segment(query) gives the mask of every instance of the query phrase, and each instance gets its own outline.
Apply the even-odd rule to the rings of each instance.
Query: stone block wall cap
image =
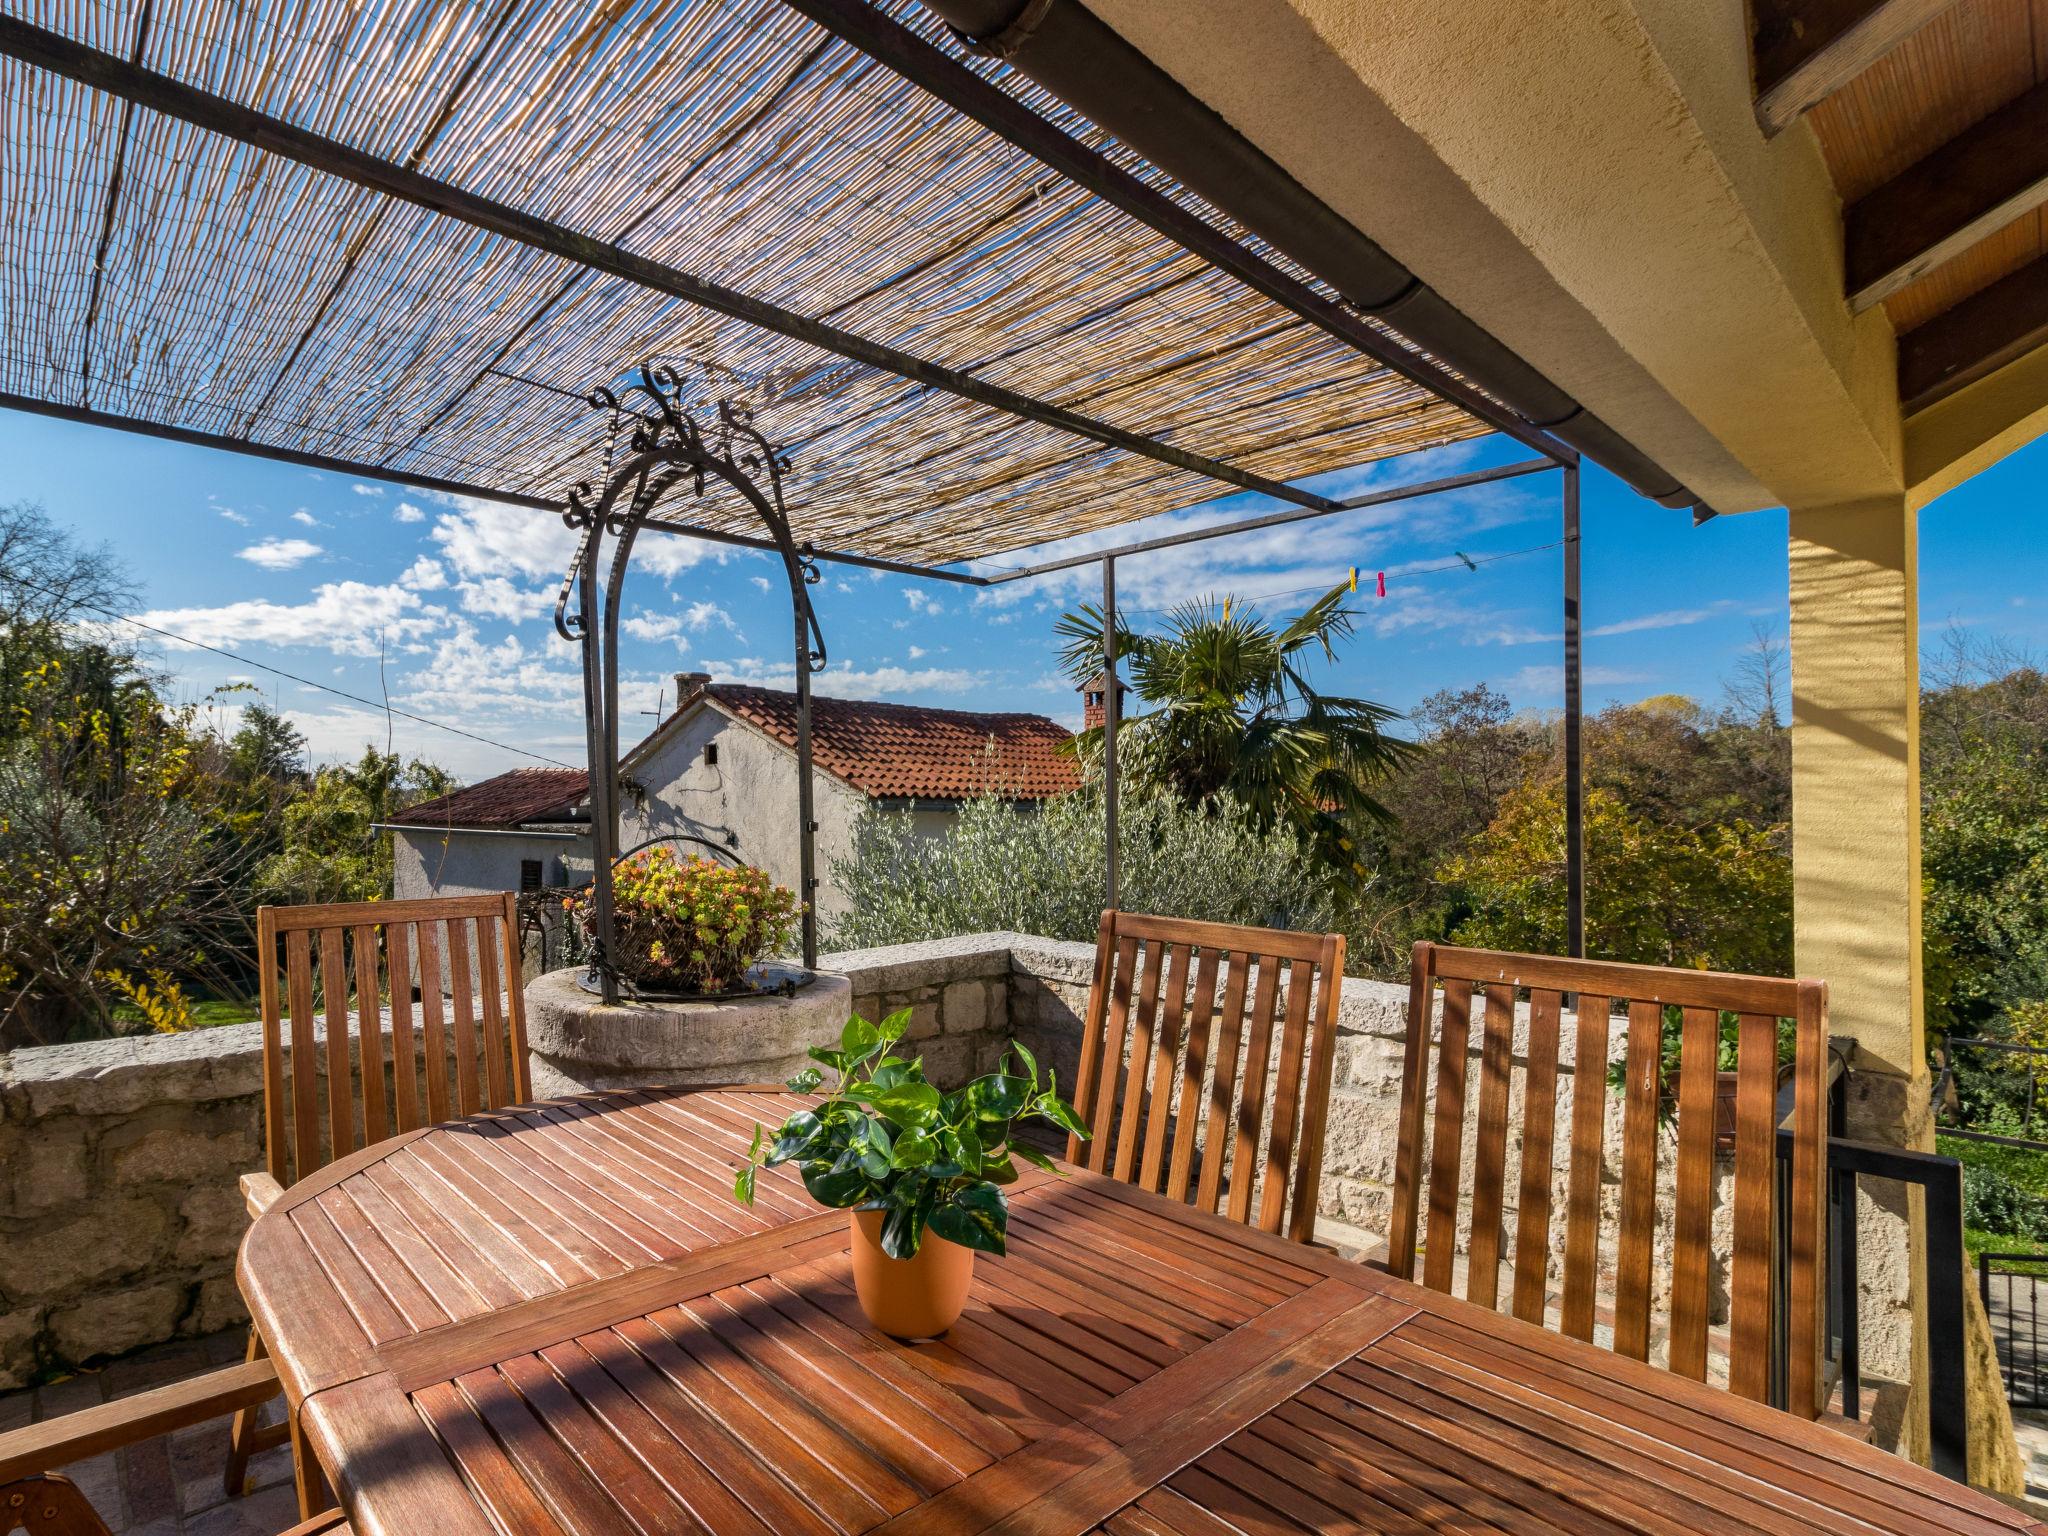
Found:
[[[844,951],[821,956],[819,965],[851,978],[860,994],[901,991],[962,979],[1000,977],[1009,974],[1013,949],[1029,937],[1005,931],[955,936],[864,950]]]

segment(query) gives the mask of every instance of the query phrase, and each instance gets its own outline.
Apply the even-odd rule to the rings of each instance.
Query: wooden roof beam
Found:
[[[1877,304],[1956,255],[2048,201],[2048,85],[2040,85],[2003,106],[1851,206],[1846,213],[1846,285],[1852,308],[1859,312]]]
[[[2048,258],[2041,258],[1992,284],[1899,338],[1899,390],[1903,412],[1912,414],[2048,344]]]
[[[1953,4],[1955,0],[1754,0],[1753,50],[1757,117],[1767,137],[1776,135]]]

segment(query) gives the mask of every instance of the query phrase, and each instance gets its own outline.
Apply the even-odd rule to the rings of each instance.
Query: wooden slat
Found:
[[[507,891],[503,896],[503,908],[499,930],[503,946],[503,977],[506,989],[508,1044],[510,1059],[509,1089],[512,1103],[524,1103],[532,1098],[523,1004],[524,985],[522,956],[519,937],[518,901],[515,893]]]
[[[1218,1210],[1237,1075],[1245,1005],[1254,957],[1237,950],[1230,955],[1213,1057],[1214,1067],[1203,1141],[1202,1163],[1195,1205],[1205,1212]]]
[[[1133,1019],[1127,1066],[1112,1067],[1113,1057],[1104,1062],[1104,1071],[1115,1071],[1123,1081],[1123,1105],[1116,1140],[1113,1176],[1129,1181],[1136,1175],[1149,1062],[1158,1021],[1158,1005],[1164,974],[1172,965],[1172,946],[1155,941],[1146,945],[1143,957],[1143,975]]]
[[[1388,1236],[1390,1272],[1412,1280],[1418,1224],[1424,1126],[1428,1110],[1427,1087],[1430,1029],[1434,1008],[1434,944],[1421,940],[1413,946],[1403,1063],[1392,1202]]]
[[[1524,1097],[1524,1133],[1522,1143],[1512,1301],[1514,1316],[1540,1325],[1544,1318],[1549,1260],[1561,998],[1555,991],[1541,990],[1531,995],[1529,1040]]]
[[[1711,1009],[1689,1008],[1683,1011],[1678,1117],[1678,1136],[1673,1223],[1669,1365],[1672,1370],[1699,1381],[1706,1376],[1708,1302],[1718,1058],[1718,1014]]]
[[[413,928],[417,946],[427,1109],[427,1119],[436,1123],[452,1117],[448,1078],[448,1045],[443,1025],[442,958],[437,932],[439,924],[433,921],[420,921]]]
[[[1093,977],[1083,1019],[1080,1052],[1071,1102],[1090,1129],[1095,1144],[1105,1141],[1106,1123],[1096,1117],[1094,1107],[1118,947],[1115,936],[1116,911],[1109,909],[1101,914]],[[1084,1163],[1084,1151],[1090,1154],[1085,1164],[1094,1168],[1093,1147],[1076,1134],[1068,1134],[1066,1158],[1076,1164]]]
[[[411,991],[411,966],[410,925],[391,921],[384,929],[392,1027],[393,1091],[397,1132],[411,1131],[427,1123],[420,1111],[418,1084],[418,1049],[415,1037]]]
[[[508,1045],[499,964],[502,943],[497,920],[486,918],[477,922],[477,954],[482,1022],[480,1048],[484,1071],[484,1108],[501,1108],[512,1102],[508,1069]]]
[[[280,1392],[277,1370],[268,1359],[253,1360],[0,1433],[0,1485],[45,1472],[124,1446],[266,1402]]]
[[[1768,1389],[1775,1189],[1775,1111],[1777,1068],[1777,1023],[1769,1015],[1743,1014],[1738,1021],[1736,1121],[1728,1366],[1730,1390],[1757,1401],[1765,1400]]]
[[[1202,949],[1197,965],[1181,1075],[1173,1145],[1165,1192],[1174,1200],[1187,1200],[1193,1173],[1193,1164],[1204,1117],[1202,1092],[1210,1058],[1210,1040],[1217,1012],[1217,979],[1220,957],[1216,949]]]
[[[1460,1173],[1473,987],[1469,981],[1453,978],[1443,982],[1434,1129],[1431,1157],[1424,1283],[1430,1289],[1447,1293],[1451,1287],[1455,1262],[1457,1218],[1460,1196]]]
[[[1953,4],[1955,0],[1753,0],[1756,115],[1767,134],[1776,134],[1844,85]]]
[[[1573,1102],[1561,1327],[1565,1335],[1587,1341],[1593,1337],[1600,1233],[1601,1182],[1605,1156],[1605,1112],[1607,1097],[1607,1070],[1612,999],[1582,994],[1577,1001],[1577,1029],[1573,1076]]]
[[[1119,936],[1115,945],[1107,1010],[1096,1059],[1096,1080],[1093,1086],[1094,1104],[1088,1120],[1095,1139],[1087,1146],[1086,1165],[1095,1172],[1107,1170],[1116,1132],[1114,1117],[1118,1084],[1123,1074],[1123,1056],[1132,1003],[1131,991],[1137,965],[1138,948],[1136,938]]]
[[[1289,1180],[1293,1171],[1296,1127],[1316,972],[1311,966],[1298,961],[1291,964],[1266,1156],[1264,1160],[1258,1224],[1261,1230],[1279,1233],[1288,1208]]]
[[[1283,929],[1249,928],[1228,924],[1133,913],[1118,913],[1118,932],[1144,940],[1229,951],[1245,946],[1248,935],[1257,935],[1257,952],[1289,960],[1314,961],[1321,951],[1321,934]]]
[[[1637,1360],[1647,1359],[1650,1315],[1650,1274],[1654,1244],[1658,1107],[1662,1076],[1661,1053],[1661,1007],[1657,1002],[1632,1001],[1630,1005],[1616,1281],[1615,1349]]]
[[[1346,940],[1340,935],[1326,935],[1319,963],[1319,989],[1310,1044],[1297,1171],[1293,1183],[1292,1205],[1287,1235],[1298,1242],[1313,1242],[1319,1200],[1320,1180],[1327,1133],[1335,1055],[1338,1007],[1343,983]]]
[[[1189,982],[1187,973],[1193,954],[1186,946],[1167,945],[1156,1026],[1151,1047],[1149,1102],[1138,1181],[1147,1189],[1160,1189],[1165,1161],[1186,994]],[[1140,1068],[1134,1056],[1132,1068],[1134,1079]]]
[[[282,1032],[283,1028],[278,987],[278,957],[273,907],[259,907],[257,954],[260,1016],[263,1022],[264,1137],[267,1169],[280,1186],[290,1180],[288,1128],[292,1118],[286,1096]]]
[[[1844,255],[1848,295],[1853,309],[1860,311],[1878,303],[1990,235],[2048,202],[2048,84],[2039,85],[1990,113],[1890,181],[1859,198],[1844,214]]]
[[[1257,1162],[1257,1149],[1265,1106],[1265,1089],[1271,1053],[1272,1029],[1276,1012],[1279,964],[1274,955],[1261,954],[1250,1017],[1242,1085],[1235,1114],[1228,1208],[1230,1220],[1249,1222]]]
[[[1495,984],[1485,988],[1485,1010],[1472,1191],[1472,1226],[1468,1254],[1467,1299],[1490,1309],[1496,1305],[1502,1233],[1507,1130],[1515,1012],[1513,987]]]
[[[1788,1311],[1789,1315],[1787,1408],[1808,1418],[1821,1412],[1824,1397],[1822,1291],[1826,1260],[1825,1209],[1827,1038],[1828,999],[1825,982],[1800,982],[1798,1006],[1794,1014],[1797,1035],[1793,1120]]]
[[[305,1177],[321,1165],[311,949],[309,935],[305,929],[294,929],[286,934],[286,973],[291,1035],[291,1110],[295,1164],[291,1177],[280,1180],[286,1184]]]
[[[275,908],[277,931],[285,932],[335,926],[348,926],[366,919],[395,924],[451,919],[497,916],[502,910],[503,896],[494,894],[471,896],[451,896],[383,901],[300,905]]]
[[[351,932],[357,1003],[357,1024],[363,1118],[363,1139],[365,1146],[392,1135],[385,1079],[384,1034],[380,1004],[377,929],[368,923],[357,924]]]
[[[1750,1011],[1789,1014],[1795,1005],[1798,983],[1790,979],[1612,962],[1439,946],[1434,951],[1436,974],[1484,984],[1502,984],[1524,989],[1549,989],[1567,993],[1593,992],[1642,1001],[1668,1002],[1682,1006],[1704,1006],[1734,1012]]]
[[[354,1122],[353,1070],[349,1048],[349,971],[344,959],[343,930],[333,927],[319,929],[322,1000],[324,1018],[330,1158],[339,1158],[355,1151]]]
[[[483,1107],[478,1078],[477,1032],[471,966],[470,920],[451,918],[446,925],[451,1002],[452,1033],[454,1046],[457,1113],[464,1115],[474,1114]]]

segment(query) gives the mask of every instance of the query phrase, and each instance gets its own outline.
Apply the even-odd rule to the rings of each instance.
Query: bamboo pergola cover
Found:
[[[949,367],[1280,480],[1482,434],[1488,427],[1206,264],[772,0],[285,0],[257,6],[221,0],[0,0],[1,11],[355,148]],[[677,367],[703,402],[738,395],[793,457],[793,522],[800,539],[923,564],[984,555],[1181,506],[1219,492],[1213,480],[900,379],[7,60],[0,60],[5,153],[0,158],[0,388],[21,396],[531,496],[556,497],[602,468],[602,423],[588,405],[521,379],[581,393],[653,358]],[[1184,204],[1189,195],[1019,77],[975,60],[1004,89]],[[738,503],[672,504],[666,510],[714,526],[755,531]],[[963,59],[959,45],[908,0],[881,8]],[[1212,209],[1207,220],[1254,244]]]

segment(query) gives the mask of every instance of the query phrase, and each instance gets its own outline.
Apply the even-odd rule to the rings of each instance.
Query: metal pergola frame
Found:
[[[1569,446],[1157,192],[869,7],[849,0],[788,0],[794,7],[1093,193],[1385,366],[1541,453],[1542,459],[1338,499],[1230,465],[926,360],[457,187],[18,19],[0,15],[0,53],[140,106],[520,244],[997,410],[1292,505],[1296,510],[983,575],[792,544],[785,521],[767,540],[652,514],[660,492],[634,501],[630,525],[774,553],[789,561],[823,560],[974,586],[991,586],[1100,561],[1107,618],[1114,613],[1115,563],[1120,557],[1557,468],[1563,471],[1568,925],[1571,954],[1583,953],[1583,828],[1580,749],[1579,453]],[[562,502],[382,466],[114,415],[94,409],[0,393],[0,405],[400,484],[563,512]],[[1109,747],[1105,754],[1106,804],[1110,825],[1107,895],[1116,900],[1114,735],[1119,715],[1112,622],[1107,627]],[[795,581],[801,738],[809,725],[807,601]],[[586,691],[592,686],[595,571],[584,568]],[[807,803],[801,825],[806,903],[814,905],[813,820]],[[805,962],[816,963],[815,922],[806,925]],[[615,562],[611,586],[622,582],[628,538]],[[118,178],[109,191],[108,220],[120,191]],[[593,787],[602,774],[593,737]],[[625,481],[607,487],[606,511]]]

